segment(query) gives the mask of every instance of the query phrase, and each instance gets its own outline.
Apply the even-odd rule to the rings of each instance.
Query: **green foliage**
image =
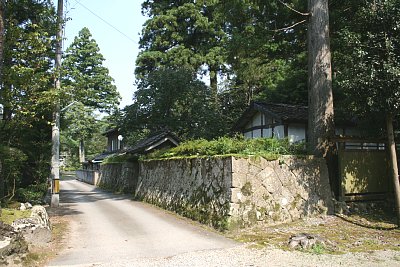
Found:
[[[102,164],[115,164],[127,162],[133,162],[138,159],[137,158],[137,157],[130,154],[124,154],[120,155],[112,155],[107,157],[103,160]]]
[[[398,37],[400,33],[400,2],[393,0],[380,0],[378,1],[350,1],[345,8],[341,6],[334,10],[334,16],[337,20],[334,30],[333,44],[336,49],[333,54],[336,65],[337,83],[341,91],[337,94],[342,100],[343,109],[352,111],[362,116],[369,116],[374,113],[390,113],[397,114],[400,109],[400,42]],[[352,17],[349,21],[343,19],[343,17]]]
[[[3,67],[1,75],[0,88],[0,102],[4,107],[4,118],[8,120],[12,119],[21,125],[32,126],[32,122],[41,120],[44,112],[50,110],[54,96],[51,95],[49,90],[53,85],[52,61],[54,57],[53,49],[55,30],[55,13],[52,5],[50,1],[7,1],[5,5],[6,10],[5,15],[4,22],[6,29],[4,37],[3,50]]]
[[[0,160],[3,166],[3,172],[0,176],[0,184],[5,194],[9,197],[13,196],[14,189],[31,184],[46,181],[49,174],[51,127],[50,123],[52,107],[56,95],[52,93],[54,78],[53,66],[54,52],[54,44],[56,28],[56,14],[51,1],[45,0],[40,1],[22,0],[20,1],[4,1],[4,23],[5,29],[4,33],[2,69],[0,73],[0,104],[3,110],[3,116],[0,120]]]
[[[197,138],[210,139],[227,134],[234,123],[252,100],[262,99],[269,102],[299,104],[307,104],[307,87],[306,32],[306,23],[299,24],[294,28],[283,30],[276,29],[289,27],[305,18],[277,1],[261,1],[213,0],[201,1],[187,0],[175,2],[164,1],[144,1],[141,12],[149,17],[143,28],[140,43],[142,50],[138,56],[135,72],[139,89],[134,98],[136,102],[126,110],[126,118],[122,124],[129,125],[123,134],[134,143],[145,131],[153,131],[166,126],[178,134],[183,140]],[[187,74],[194,81],[199,78],[196,74],[201,76],[206,75],[210,78],[210,84],[206,96],[194,95],[180,86],[186,79],[167,73],[179,69],[184,69]],[[298,10],[306,11],[306,0],[291,1],[291,6]],[[176,100],[184,97],[187,103]],[[159,86],[155,86],[154,80],[158,80]],[[197,89],[201,93],[206,91]],[[178,103],[179,107],[171,102]]]
[[[306,46],[306,23],[299,24],[294,28],[286,30],[279,30],[295,24],[305,18],[276,1],[248,1],[226,0],[221,2],[221,14],[226,22],[225,31],[229,37],[227,44],[227,62],[231,67],[233,77],[229,82],[230,91],[242,90],[245,97],[234,99],[236,101],[248,103],[252,100],[261,98],[270,102],[298,104],[307,104],[307,61],[305,56]],[[290,6],[297,10],[306,11],[306,1],[300,0],[298,1],[290,1]]]
[[[206,156],[229,155],[254,156],[261,156],[271,158],[271,156],[275,156],[289,154],[300,154],[304,153],[304,144],[290,145],[287,139],[263,138],[250,139],[221,137],[215,140],[209,141],[201,139],[183,142],[178,147],[172,148],[166,151],[156,151],[146,157],[150,159],[157,158],[186,157],[193,156]]]
[[[314,245],[313,245],[311,250],[313,254],[315,254],[319,255],[327,253],[327,249],[326,248],[323,244],[319,243],[318,243]]]
[[[136,63],[137,67],[135,72],[138,79],[140,80],[153,71],[157,70],[160,67],[182,67],[201,74],[209,73],[211,78],[211,84],[213,95],[213,99],[216,100],[217,92],[217,86],[216,81],[218,73],[225,68],[225,49],[224,44],[227,36],[223,29],[223,20],[221,20],[219,9],[220,1],[210,0],[199,1],[187,0],[172,3],[166,0],[158,1],[150,1],[146,0],[142,5],[142,13],[147,15],[149,18],[144,25],[141,38],[139,42],[140,46],[143,50],[139,53]]]
[[[2,160],[2,171],[4,186],[6,187],[0,187],[2,191],[0,195],[1,197],[5,194],[7,196],[12,196],[14,190],[21,184],[24,168],[26,168],[27,155],[20,150],[15,148],[9,147],[0,147],[0,157]]]
[[[43,184],[34,185],[30,185],[26,188],[18,188],[16,192],[16,199],[21,202],[28,202],[34,204],[42,204],[48,189],[48,184],[46,183],[41,183]]]
[[[179,68],[162,68],[149,74],[141,83],[135,93],[133,104],[125,109],[125,115],[121,126],[124,136],[127,137],[127,143],[138,140],[138,136],[165,128],[167,128],[176,133],[179,137],[183,139],[204,137],[211,138],[220,134],[221,130],[218,111],[217,113],[209,102],[211,93],[209,88],[202,82],[196,79],[196,76],[190,70]]]

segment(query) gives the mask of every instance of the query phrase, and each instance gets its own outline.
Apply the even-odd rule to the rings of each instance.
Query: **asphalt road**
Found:
[[[216,233],[208,231],[186,220],[181,219],[162,210],[143,203],[130,200],[127,196],[116,195],[104,192],[92,186],[73,179],[61,180],[60,209],[70,220],[70,231],[67,245],[57,258],[50,262],[47,266],[93,266],[120,262],[136,262],[141,259],[162,258],[198,251],[215,250],[238,246],[236,243]]]

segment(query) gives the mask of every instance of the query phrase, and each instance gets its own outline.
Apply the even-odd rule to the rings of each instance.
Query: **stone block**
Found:
[[[232,172],[234,173],[247,174],[248,172],[249,165],[246,159],[236,158],[232,158]]]
[[[235,203],[239,203],[243,201],[245,197],[243,195],[240,188],[231,188],[231,198],[230,202]]]

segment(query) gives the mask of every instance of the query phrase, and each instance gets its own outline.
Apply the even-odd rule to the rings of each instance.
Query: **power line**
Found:
[[[95,16],[101,20],[109,26],[118,32],[126,38],[132,42],[136,44],[139,44],[129,36],[124,33],[121,31],[116,27],[91,10],[80,2],[81,1],[75,0],[76,3],[75,6],[78,4],[84,8]]]

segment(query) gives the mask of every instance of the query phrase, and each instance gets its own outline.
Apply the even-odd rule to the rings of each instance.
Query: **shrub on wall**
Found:
[[[155,159],[179,157],[189,157],[194,156],[198,157],[205,156],[231,155],[246,156],[261,156],[270,159],[277,159],[281,155],[288,155],[286,154],[296,155],[305,153],[305,147],[303,143],[297,144],[290,144],[288,139],[262,138],[246,139],[242,137],[235,137],[231,138],[227,137],[222,137],[215,140],[208,141],[204,139],[195,140],[183,142],[177,147],[166,150],[162,150],[156,151],[146,156],[145,159]]]

